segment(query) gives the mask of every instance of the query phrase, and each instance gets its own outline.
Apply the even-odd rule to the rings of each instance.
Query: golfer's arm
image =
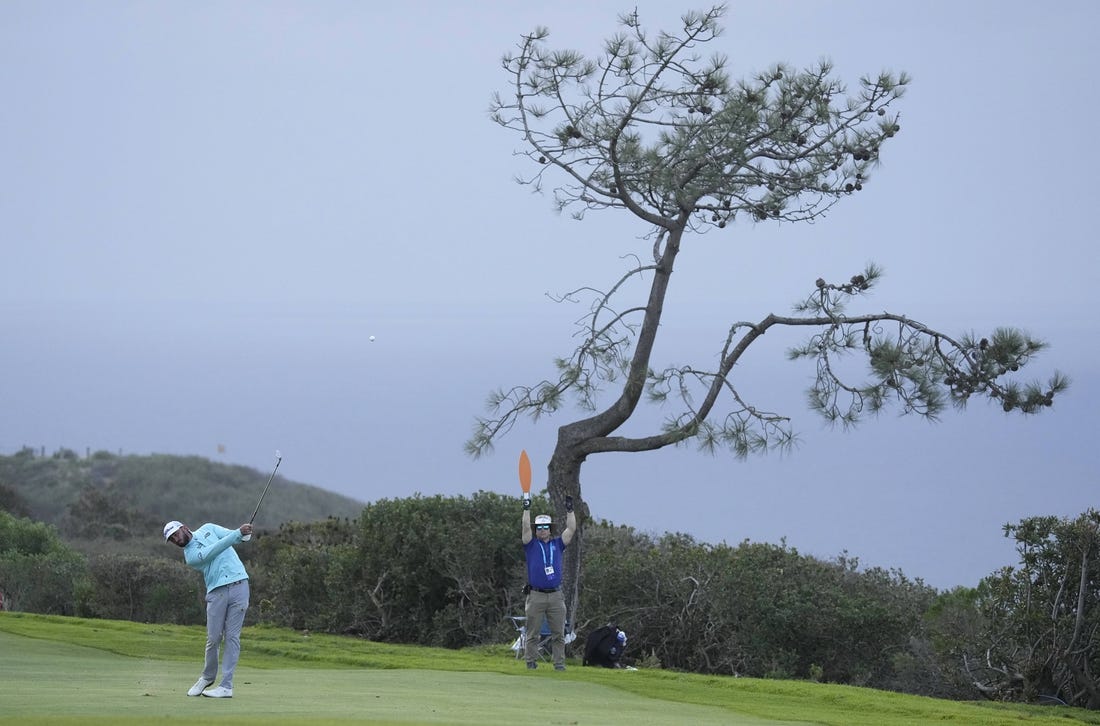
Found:
[[[522,521],[521,540],[524,545],[528,544],[533,538],[531,527],[530,512],[529,510],[524,510],[522,514]]]
[[[188,565],[194,566],[216,557],[226,549],[232,545],[241,542],[243,536],[239,530],[225,530],[227,533],[223,536],[212,546],[203,552],[200,550],[202,556],[189,556],[189,552],[185,552],[185,561]]]
[[[571,544],[570,543],[576,530],[576,517],[574,512],[568,512],[566,518],[566,526],[562,534],[562,540],[565,545]]]

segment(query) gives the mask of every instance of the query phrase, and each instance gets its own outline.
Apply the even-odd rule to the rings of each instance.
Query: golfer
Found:
[[[233,678],[240,652],[240,635],[249,603],[250,591],[247,573],[233,546],[252,533],[252,524],[243,524],[237,529],[228,529],[212,523],[204,524],[193,532],[180,521],[171,521],[165,524],[163,531],[165,539],[182,548],[186,564],[202,573],[205,581],[207,610],[207,637],[205,651],[205,665],[201,678],[187,691],[188,696],[204,696],[216,698],[231,698],[233,694]],[[219,663],[219,648],[223,640],[225,645],[222,666],[222,677],[219,687],[211,689],[217,675]]]
[[[561,584],[564,551],[577,531],[572,496],[566,496],[566,526],[559,537],[551,538],[552,518],[542,513],[535,518],[535,532],[532,536],[529,494],[524,496],[522,519],[522,540],[526,559],[528,584],[525,608],[527,635],[525,642],[525,658],[528,670],[537,668],[538,635],[545,617],[551,633],[552,659],[555,670],[565,670],[565,649],[564,636],[566,609]]]

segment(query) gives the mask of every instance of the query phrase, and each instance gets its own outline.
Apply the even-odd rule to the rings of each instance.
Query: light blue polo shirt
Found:
[[[207,593],[218,587],[249,578],[239,556],[231,546],[242,541],[243,537],[238,529],[228,529],[212,523],[206,523],[193,532],[192,538],[183,549],[186,564],[203,573]]]

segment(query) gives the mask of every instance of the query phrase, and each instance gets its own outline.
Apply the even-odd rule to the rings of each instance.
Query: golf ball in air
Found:
[[[373,342],[375,340],[375,336],[371,335],[370,337],[369,335],[369,341]]]

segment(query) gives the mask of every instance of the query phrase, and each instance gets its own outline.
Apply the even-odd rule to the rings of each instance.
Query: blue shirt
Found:
[[[528,582],[532,587],[546,589],[553,589],[561,586],[563,564],[562,560],[563,552],[566,547],[561,537],[553,538],[544,543],[538,537],[534,537],[524,547],[526,559]],[[552,574],[547,573],[547,567],[552,568]]]
[[[243,537],[238,529],[228,529],[212,523],[206,523],[193,532],[192,538],[183,549],[186,565],[202,572],[208,592],[218,587],[249,578],[244,567],[232,545],[241,542]]]

